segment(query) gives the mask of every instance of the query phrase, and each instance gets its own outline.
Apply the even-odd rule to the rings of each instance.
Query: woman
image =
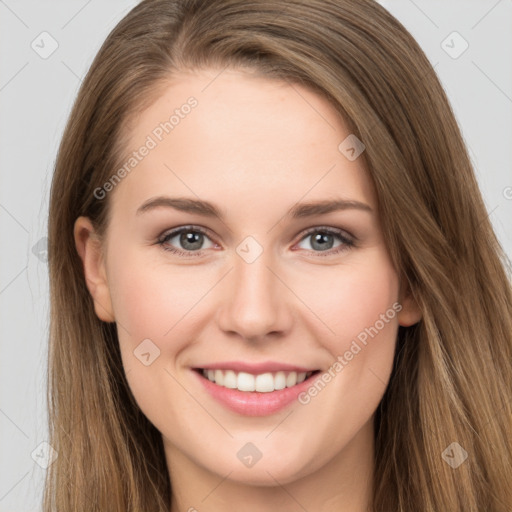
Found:
[[[102,46],[81,88],[62,141],[52,185],[49,224],[49,257],[52,313],[49,366],[50,443],[60,455],[48,472],[44,508],[49,510],[243,510],[408,511],[507,511],[512,503],[511,472],[512,296],[502,251],[493,233],[458,126],[443,90],[428,60],[406,29],[374,1],[190,1],[144,0],[119,23]]]

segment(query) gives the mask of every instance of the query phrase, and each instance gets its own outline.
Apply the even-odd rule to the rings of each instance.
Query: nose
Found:
[[[240,337],[250,341],[256,341],[266,339],[271,335],[275,337],[282,337],[290,330],[292,323],[291,305],[290,299],[293,295],[282,278],[274,269],[266,250],[254,261],[250,264],[236,254],[234,258],[234,267],[229,274],[225,285],[221,291],[222,295],[217,316],[218,326],[226,333],[232,336],[236,334]]]

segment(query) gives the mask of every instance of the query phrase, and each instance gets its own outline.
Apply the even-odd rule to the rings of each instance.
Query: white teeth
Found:
[[[285,388],[286,386],[286,376],[284,372],[280,371],[275,374],[274,379],[274,389],[276,390],[280,390]]]
[[[224,385],[224,376],[222,370],[218,370],[218,369],[214,371],[214,376],[215,382],[222,386]]]
[[[228,370],[224,372],[224,384],[223,382],[224,387],[230,388],[233,389],[237,388],[237,377],[235,372],[231,370]]]
[[[286,379],[286,383],[287,387],[290,387],[296,384],[297,382],[297,373],[293,371],[289,373]]]
[[[261,374],[256,376],[255,381],[255,390],[259,392],[270,392],[274,391],[274,376],[270,373]]]
[[[202,370],[202,375],[218,385],[232,389],[249,392],[255,391],[265,393],[283,389],[286,387],[291,387],[302,382],[314,372],[302,372],[298,373],[294,371],[290,372],[279,371],[274,373],[267,372],[263,374],[255,375],[244,372],[239,372],[238,374],[231,370],[210,370]]]
[[[237,379],[237,388],[241,391],[255,391],[255,379],[253,375],[243,372],[239,372]]]

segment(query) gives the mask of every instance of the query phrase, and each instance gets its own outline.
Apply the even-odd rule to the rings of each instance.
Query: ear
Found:
[[[412,294],[406,281],[402,280],[401,283],[400,290],[399,303],[401,304],[402,308],[397,316],[399,325],[404,327],[408,327],[417,323],[422,319],[422,312]]]
[[[87,287],[94,301],[95,312],[99,319],[108,322],[114,322],[115,320],[107,278],[102,246],[100,241],[89,218],[81,216],[76,219],[74,226],[74,234],[75,244],[83,264],[85,278]]]

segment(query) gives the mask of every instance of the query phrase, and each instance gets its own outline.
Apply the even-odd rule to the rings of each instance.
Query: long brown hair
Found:
[[[50,443],[59,455],[48,471],[44,499],[44,512],[57,511],[169,511],[172,492],[160,434],[139,409],[128,387],[121,362],[115,324],[102,322],[96,315],[73,239],[73,226],[77,216],[89,216],[101,236],[108,222],[109,197],[99,201],[93,191],[104,184],[121,164],[128,120],[151,102],[175,71],[207,67],[251,69],[262,75],[307,86],[327,98],[345,119],[349,128],[367,147],[362,157],[377,192],[381,222],[392,260],[422,310],[422,320],[414,326],[399,329],[394,367],[389,385],[375,417],[376,447],[373,505],[374,512],[483,512],[510,512],[512,501],[512,293],[504,255],[491,226],[460,131],[442,86],[420,46],[397,20],[373,0],[144,0],[125,16],[106,39],[83,82],[72,111],[59,150],[51,191],[49,218],[49,261],[51,304],[48,396]],[[446,455],[460,449],[456,443],[469,455],[458,467],[447,463]]]

